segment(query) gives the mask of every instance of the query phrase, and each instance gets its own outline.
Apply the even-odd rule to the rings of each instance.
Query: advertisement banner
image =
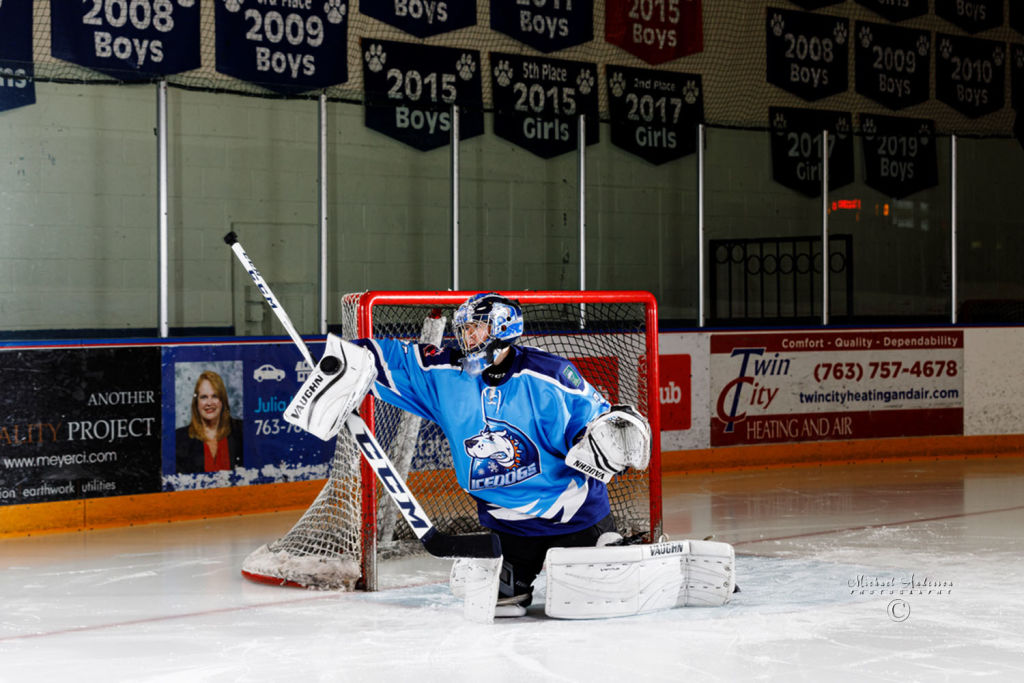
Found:
[[[394,0],[390,2],[361,2],[359,8],[360,13],[378,20],[419,38],[424,38],[476,25],[476,0]]]
[[[659,394],[661,427],[662,431],[670,431],[689,430],[692,425],[691,386],[692,362],[690,354],[660,354],[659,359]]]
[[[865,169],[865,184],[891,197],[901,198],[938,185],[938,170],[934,120],[899,118],[864,113],[860,115]]]
[[[142,80],[191,70],[200,67],[200,9],[198,0],[134,0],[69,2],[65,0],[51,0],[52,56],[89,68],[122,81]]]
[[[974,118],[995,112],[1004,106],[1006,43],[939,33],[936,37],[936,72],[935,76],[936,98],[969,118]]]
[[[855,87],[857,92],[893,110],[897,110],[927,101],[929,97],[931,50],[931,34],[927,31],[909,29],[882,24],[857,21],[855,25]]]
[[[618,46],[649,64],[659,64],[703,51],[703,29],[701,0],[607,0],[605,7],[605,38],[607,43]]]
[[[766,13],[766,46],[767,82],[807,101],[814,101],[846,91],[848,87],[848,59],[849,19],[769,7]]]
[[[456,104],[460,107],[459,130],[460,140],[483,134],[483,113],[480,56],[478,51],[388,41],[363,39],[365,104],[364,111],[366,126],[422,151],[434,149],[450,144],[452,125],[451,105]]]
[[[294,94],[342,83],[348,79],[347,52],[348,0],[331,0],[324,2],[245,3],[241,0],[224,0],[215,4],[216,71],[285,94]]]
[[[0,112],[36,103],[32,46],[32,2],[0,2]]]
[[[859,4],[870,9],[887,20],[895,22],[927,14],[929,0],[878,0],[854,0]]]
[[[770,107],[772,168],[774,181],[810,197],[820,197],[822,181],[821,147],[822,131],[827,129],[830,133],[828,137],[829,189],[835,189],[854,181],[852,121],[849,112],[843,112],[777,107]]]
[[[490,0],[491,29],[507,35],[543,53],[549,53],[593,41],[593,0]]]
[[[963,434],[963,332],[942,330],[793,332],[712,335],[710,343],[711,419],[711,446],[892,437]]]
[[[491,52],[495,134],[543,158],[551,158],[577,149],[579,114],[586,114],[585,142],[589,145],[599,142],[597,71],[596,64]]]
[[[160,351],[158,347],[0,351],[0,371],[4,379],[5,402],[0,417],[0,506],[159,492],[160,488]]]
[[[696,129],[704,119],[702,79],[700,75],[640,69],[608,65],[606,71],[608,82],[611,143],[654,164],[662,164],[696,152]]]
[[[1003,22],[1003,0],[935,0],[935,14],[939,17],[945,19],[966,32],[971,34],[1001,26]],[[1016,3],[1010,1],[1011,6]]]

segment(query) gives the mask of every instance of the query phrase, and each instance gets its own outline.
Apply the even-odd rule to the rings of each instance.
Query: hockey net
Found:
[[[626,537],[643,533],[653,540],[661,534],[660,450],[657,377],[657,313],[654,298],[647,292],[502,292],[523,306],[524,332],[519,344],[538,347],[571,360],[584,377],[612,403],[632,404],[650,420],[653,435],[651,465],[646,471],[630,470],[616,478],[609,487],[612,510],[621,533]],[[336,440],[329,478],[314,502],[285,536],[254,551],[243,563],[242,574],[255,581],[326,589],[377,589],[377,560],[423,549],[389,498],[378,490],[378,483],[345,429]],[[439,531],[449,534],[480,533],[474,501],[457,485],[447,441],[437,425],[368,396],[360,412]],[[395,338],[447,346],[454,345],[450,324],[454,310],[471,292],[366,292],[344,296],[342,323],[345,337]]]

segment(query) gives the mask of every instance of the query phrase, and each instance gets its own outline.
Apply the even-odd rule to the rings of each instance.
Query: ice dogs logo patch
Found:
[[[540,473],[539,451],[528,437],[508,423],[493,421],[498,424],[490,424],[479,433],[465,440],[464,445],[467,454],[471,457],[470,480],[470,490],[480,490],[508,486],[528,480]]]

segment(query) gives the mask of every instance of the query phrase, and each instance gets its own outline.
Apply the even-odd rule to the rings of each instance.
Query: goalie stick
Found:
[[[441,532],[431,523],[424,510],[393,465],[386,453],[360,416],[352,412],[345,421],[345,427],[352,435],[362,455],[380,481],[427,552],[438,557],[497,558],[501,556],[500,542],[496,534],[450,535]],[[308,348],[279,302],[238,240],[236,233],[231,231],[223,239],[231,248],[311,368],[317,366]]]

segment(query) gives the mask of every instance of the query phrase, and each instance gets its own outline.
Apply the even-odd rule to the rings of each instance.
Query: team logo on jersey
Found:
[[[470,476],[470,490],[478,490],[502,487],[517,484],[540,474],[540,462],[538,449],[528,437],[510,424],[497,420],[491,420],[487,427],[479,433],[465,440],[464,445],[466,452],[471,457]]]

